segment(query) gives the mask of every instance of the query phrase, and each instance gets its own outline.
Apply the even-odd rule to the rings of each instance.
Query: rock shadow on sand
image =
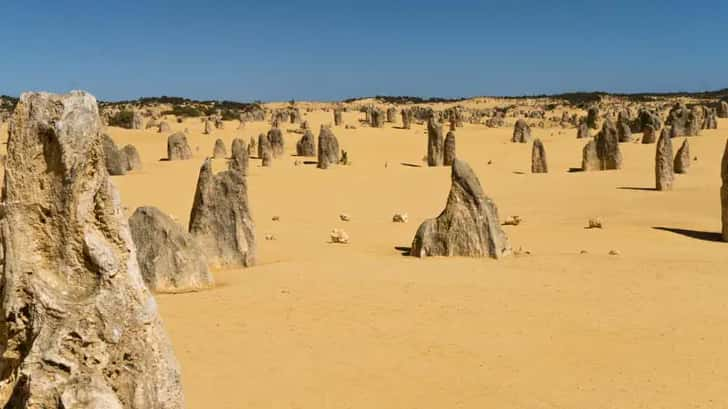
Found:
[[[411,247],[403,246],[395,246],[395,250],[401,253],[402,256],[410,256],[411,252]]]
[[[694,230],[677,228],[665,227],[657,226],[652,229],[663,231],[665,231],[685,236],[691,238],[705,241],[718,242],[722,242],[722,237],[721,233],[717,232],[711,232]]]
[[[657,191],[657,189],[653,187],[641,187],[625,186],[621,186],[616,189],[625,190],[644,191]]]

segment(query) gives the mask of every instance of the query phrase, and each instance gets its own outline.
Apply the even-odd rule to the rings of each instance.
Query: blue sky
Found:
[[[313,99],[328,100],[374,95],[444,96],[517,95],[598,90],[617,92],[702,90],[728,88],[728,1],[627,1],[617,0],[553,2],[529,0],[517,1],[321,1],[134,1],[65,1],[1,0],[0,5],[0,94],[17,95],[26,90],[64,91],[84,88],[104,100],[133,99],[142,96],[174,95],[200,99],[263,100]]]

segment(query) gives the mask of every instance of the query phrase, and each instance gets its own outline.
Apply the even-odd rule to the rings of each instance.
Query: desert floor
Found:
[[[321,171],[312,164],[294,165],[297,134],[286,132],[287,155],[266,169],[254,158],[247,182],[258,242],[257,267],[214,272],[218,287],[205,292],[156,296],[180,363],[189,408],[700,408],[725,408],[728,383],[728,243],[720,242],[719,168],[728,130],[728,120],[720,122],[720,128],[690,139],[691,156],[697,157],[687,175],[677,175],[674,192],[653,192],[655,145],[621,144],[625,167],[620,171],[577,173],[584,141],[575,139],[575,129],[532,129],[546,145],[550,174],[530,175],[531,144],[510,144],[511,128],[493,129],[467,124],[457,131],[457,154],[474,168],[487,194],[498,204],[501,220],[516,214],[525,220],[519,227],[504,226],[513,248],[531,252],[501,260],[453,258],[417,259],[403,256],[420,222],[441,212],[450,188],[450,168],[422,168],[427,143],[424,127],[375,129],[358,126],[359,113],[349,112],[343,119],[359,129],[333,128],[343,149],[348,151],[353,165]],[[144,170],[114,179],[128,213],[145,204],[159,207],[187,226],[199,167],[219,136],[229,148],[233,137],[251,138],[268,129],[268,123],[254,121],[238,131],[236,121],[206,136],[198,118],[179,124],[169,119],[173,131],[189,128],[194,160],[165,162],[167,133],[108,129],[119,146],[132,142],[141,152]],[[335,227],[346,229],[352,239],[349,245],[328,244],[328,232]],[[317,137],[320,123],[331,121],[331,114],[319,111],[305,115]],[[588,219],[599,216],[605,229],[585,230]],[[408,212],[409,224],[391,223],[394,212]],[[342,211],[352,216],[350,223],[338,220]],[[684,138],[672,140],[675,153]],[[276,240],[263,240],[270,233]]]

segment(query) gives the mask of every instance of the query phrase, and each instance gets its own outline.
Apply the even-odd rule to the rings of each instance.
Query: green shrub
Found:
[[[131,111],[125,110],[117,113],[110,118],[109,119],[108,125],[130,129],[132,128],[133,119],[134,113]]]

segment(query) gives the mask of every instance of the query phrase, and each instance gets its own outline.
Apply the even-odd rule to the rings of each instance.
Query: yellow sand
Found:
[[[715,241],[720,230],[719,169],[728,122],[689,140],[694,161],[688,175],[678,175],[673,192],[653,192],[655,145],[623,144],[624,170],[569,174],[568,169],[580,167],[583,141],[575,139],[576,130],[532,130],[545,144],[551,174],[530,175],[531,144],[510,144],[511,128],[492,129],[470,124],[457,131],[457,156],[468,161],[497,205],[502,219],[516,214],[525,221],[518,227],[504,227],[514,248],[532,253],[499,261],[461,258],[421,260],[402,256],[397,247],[408,247],[420,222],[442,210],[449,190],[449,169],[406,166],[421,165],[427,146],[423,127],[371,129],[357,124],[360,113],[348,112],[343,119],[359,129],[333,129],[354,164],[321,172],[312,165],[294,166],[295,156],[278,159],[272,168],[261,168],[259,160],[251,160],[249,192],[258,241],[257,267],[214,272],[218,287],[207,292],[158,296],[161,311],[183,369],[183,380],[189,408],[593,408],[724,408],[728,373],[728,244]],[[199,167],[219,136],[229,148],[233,136],[256,137],[269,126],[257,121],[238,132],[237,121],[226,123],[226,129],[202,136],[202,122],[193,118],[180,125],[169,119],[174,132],[188,127],[195,159],[181,162],[159,162],[166,154],[166,135],[148,131],[108,130],[119,145],[134,143],[141,153],[144,171],[113,179],[129,212],[142,205],[155,205],[187,226]],[[327,244],[329,230],[342,227],[351,237],[350,245]],[[332,122],[332,114],[319,111],[305,115],[317,136],[319,124]],[[287,153],[293,154],[299,134],[285,133]],[[408,212],[409,224],[393,224],[390,219],[395,212]],[[584,229],[591,217],[602,217],[604,230]],[[338,220],[342,211],[351,215],[350,223]],[[655,228],[686,229],[682,234]],[[675,152],[684,138],[673,139]],[[263,240],[268,233],[277,240]]]

